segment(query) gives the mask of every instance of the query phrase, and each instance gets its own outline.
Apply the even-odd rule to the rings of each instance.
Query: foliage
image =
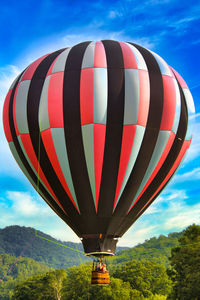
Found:
[[[166,271],[165,267],[161,265],[154,262],[146,261],[145,260],[139,261],[133,260],[123,265],[116,269],[113,275],[114,277],[122,279],[125,282],[129,282],[132,288],[137,290],[141,292],[144,297],[150,297],[155,294],[166,295],[170,292],[171,286],[171,282],[168,277]]]
[[[13,299],[43,299],[84,300],[93,299],[97,300],[106,299],[110,300],[114,299],[135,300],[159,300],[174,299],[186,300],[199,299],[200,291],[200,226],[192,225],[186,229],[183,233],[174,233],[170,234],[166,237],[162,235],[157,238],[152,238],[146,241],[142,244],[132,248],[124,249],[118,253],[115,258],[111,258],[107,263],[111,277],[111,282],[109,286],[91,286],[90,282],[91,278],[91,266],[88,264],[76,266],[79,262],[84,262],[83,256],[79,256],[76,252],[38,238],[35,239],[31,247],[27,248],[27,256],[34,256],[37,260],[45,262],[48,265],[53,265],[59,267],[64,266],[67,270],[51,270],[47,267],[29,258],[21,258],[16,264],[5,278],[3,282],[0,282],[0,299],[4,300]],[[17,226],[12,226],[4,229],[4,234],[0,229],[0,251],[7,251],[14,252],[18,255],[31,239],[35,231],[31,228],[25,228]],[[0,279],[4,276],[15,261],[17,257],[12,257],[6,254],[0,254]],[[39,232],[45,238],[58,242],[49,236]],[[75,243],[62,243],[64,244],[75,248]],[[171,248],[172,248],[170,261],[171,267],[169,265],[168,258]],[[169,266],[168,272],[166,273],[165,265]],[[82,246],[78,243],[78,249],[82,250]],[[16,248],[13,246],[16,242]],[[14,287],[15,291],[13,296]]]
[[[91,273],[91,266],[83,265],[78,266],[80,267],[72,267],[67,270],[67,279],[65,283],[65,285],[63,289],[64,298],[63,299],[77,300],[88,299],[87,296],[89,292],[90,287]]]
[[[38,299],[36,300],[44,299],[53,300],[55,299],[60,300],[63,286],[64,279],[66,278],[66,271],[61,269],[62,270],[57,270],[49,272],[48,272],[44,275],[37,275],[33,277],[31,277],[26,281],[16,286],[13,297],[11,298],[14,300],[33,300]]]
[[[67,246],[76,250],[83,251],[82,243],[62,242],[53,238],[50,236],[39,231],[37,231],[38,235],[46,239],[53,241],[54,243],[48,241],[35,236],[35,229],[26,227],[16,226],[9,226],[3,229],[0,229],[0,253],[5,253],[9,254],[13,256],[19,256],[23,248],[27,248],[23,255],[24,256],[31,258],[39,262],[55,269],[62,268],[66,268],[71,266],[78,265],[83,262],[92,261],[82,253],[77,254],[77,251],[71,250]],[[63,245],[67,247],[60,246],[58,243]]]
[[[128,280],[124,281],[121,278],[117,278],[111,277],[111,282],[109,286],[93,286],[90,284],[91,278],[91,266],[85,265],[75,266],[67,269],[67,273],[62,270],[58,270],[49,272],[45,275],[38,275],[30,278],[25,282],[18,285],[15,290],[15,293],[12,299],[19,300],[25,299],[30,300],[36,299],[49,300],[57,299],[68,300],[86,300],[90,299],[101,300],[143,300],[166,300],[166,295],[158,294],[160,290],[164,294],[163,282],[162,284],[158,275],[154,271],[154,280],[151,280],[151,284],[147,284],[152,275],[148,275],[143,286],[143,290],[146,282],[149,289],[147,294],[147,289],[144,291],[139,289],[138,286],[131,287],[132,281],[130,277],[130,283]],[[142,273],[144,270],[141,262],[138,262],[138,266],[137,271]],[[59,285],[59,295],[55,293]],[[156,289],[156,283],[154,282],[158,279],[158,286]],[[115,274],[120,277],[120,269],[118,273]],[[151,271],[146,268],[145,271]],[[138,268],[140,264],[141,270]],[[165,279],[164,284],[166,284]],[[163,276],[162,272],[161,276]]]
[[[172,268],[168,272],[174,284],[172,294],[167,299],[179,299],[184,300],[199,299],[200,293],[200,226],[196,225],[190,225],[184,232],[183,236],[179,238],[180,245],[172,249],[171,257],[170,259]]]
[[[83,251],[82,245],[70,242],[62,242],[55,239],[50,236],[43,233],[37,230],[38,235],[43,237],[54,242],[52,243],[48,241],[35,236],[35,229],[31,228],[16,226],[10,226],[0,230],[0,251],[3,253],[7,253],[15,256],[19,256],[23,248],[27,247],[26,251],[24,252],[24,256],[32,258],[37,261],[41,263],[45,264],[50,267],[57,268],[67,268],[67,267],[80,264],[80,260],[77,252],[61,246],[55,243],[59,243],[74,249]],[[90,260],[80,253],[82,261],[88,261]],[[26,246],[31,242],[30,248]]]
[[[125,263],[133,259],[138,260],[143,260],[143,259],[157,262],[167,266],[169,265],[169,261],[168,259],[170,256],[171,252],[171,248],[177,246],[178,244],[178,238],[183,234],[181,233],[171,233],[167,236],[161,235],[158,238],[154,237],[150,239],[145,241],[143,244],[140,244],[132,248],[123,250],[117,253],[115,257],[114,256],[112,260],[113,264]]]
[[[21,257],[17,262],[17,258],[9,255],[7,254],[1,254],[0,257],[0,279],[4,279],[0,282],[0,299],[9,299],[12,295],[14,287],[20,282],[21,282],[27,279],[28,277],[32,275],[41,273],[45,273],[50,270],[50,268],[35,261],[29,258],[25,258]]]
[[[90,284],[91,280],[91,266],[81,265],[83,266],[69,268],[68,275],[64,289],[63,299],[68,300],[85,300],[90,299],[101,300],[105,299],[106,300],[112,300],[110,299],[116,300],[120,299],[123,300],[127,300],[132,299],[131,296],[132,291],[129,283],[124,283],[121,279],[111,278],[111,282],[109,286],[104,287],[100,286],[93,286]],[[137,295],[139,293],[136,291]]]
[[[90,259],[84,256],[84,254],[80,253],[80,258],[77,252],[61,246],[55,243],[62,244],[73,249],[83,251],[82,245],[70,242],[62,242],[55,239],[50,236],[38,231],[38,235],[54,242],[54,244],[46,240],[36,237],[35,236],[35,230],[31,228],[16,226],[10,226],[0,230],[0,253],[7,253],[14,256],[19,256],[23,248],[27,247],[27,248],[23,255],[31,258],[50,267],[56,268],[66,268],[71,266],[78,265],[83,262],[90,261]],[[133,259],[140,260],[142,259],[154,261],[168,266],[169,263],[168,258],[170,256],[171,248],[178,245],[178,237],[180,237],[181,233],[172,233],[167,236],[162,235],[157,238],[152,238],[139,245],[132,248],[123,247],[118,247],[119,250],[113,258],[111,263],[114,265],[127,262]],[[31,241],[30,247],[27,246]]]

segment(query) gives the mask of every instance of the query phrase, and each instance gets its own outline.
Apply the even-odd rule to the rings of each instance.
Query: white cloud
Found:
[[[16,212],[14,213],[19,214],[23,216],[33,216],[38,214],[41,208],[40,207],[33,199],[29,193],[14,191],[8,191],[7,194],[7,198],[12,201],[12,209]]]
[[[173,203],[173,205],[168,211],[168,213],[171,213],[171,217],[169,217],[168,221],[167,219],[164,225],[165,229],[170,230],[177,230],[177,231],[181,230],[190,225],[193,223],[199,224],[200,222],[200,203],[192,205],[188,205],[184,202],[180,201],[177,202],[179,203]]]
[[[118,244],[118,246],[125,246],[132,247],[138,244],[142,243],[147,239],[153,235],[152,233],[155,231],[156,227],[157,226],[151,226],[148,222],[142,223],[138,221],[133,225],[134,227],[129,230],[123,237],[119,239]]]
[[[200,224],[200,203],[195,203],[193,204],[189,201],[187,193],[185,190],[168,189],[165,193],[158,197],[155,201],[137,221],[133,225],[121,239],[119,239],[119,245],[124,246],[128,246],[132,247],[137,244],[145,241],[153,236],[158,236],[161,234],[166,234],[177,231],[178,232],[184,229],[188,226],[194,223]],[[197,199],[193,199],[196,201]]]
[[[163,231],[176,230],[178,231],[183,229],[193,223],[200,223],[200,203],[194,204],[191,203],[188,198],[186,190],[176,190],[170,189],[166,194],[162,195],[162,198],[158,202],[156,201],[151,205],[156,207],[159,212],[159,216],[157,213],[157,218]],[[194,199],[195,202],[198,199]]]
[[[176,174],[176,183],[179,182],[185,182],[186,180],[188,181],[192,181],[200,179],[200,167],[198,167],[190,171],[186,172],[182,174]]]
[[[39,197],[35,191],[31,194],[27,192],[11,191],[7,191],[5,199],[1,197],[0,206],[0,228],[14,224],[22,226],[32,227],[42,231],[58,239],[65,241],[69,241],[80,242],[80,240],[67,224],[64,223],[44,201],[44,200]]]
[[[58,222],[54,222],[53,226],[51,226],[48,230],[48,234],[49,234],[53,237],[60,240],[61,241],[72,241],[78,243],[82,242],[81,241],[79,237],[69,228],[67,224],[66,224],[61,220],[56,221]],[[47,232],[46,230],[45,233]]]

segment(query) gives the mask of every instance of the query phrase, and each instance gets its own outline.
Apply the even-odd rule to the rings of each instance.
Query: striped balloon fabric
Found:
[[[174,70],[157,54],[136,44],[106,40],[98,42],[86,42],[45,55],[34,62],[19,75],[10,88],[5,100],[3,116],[5,133],[12,153],[20,167],[34,187],[55,212],[82,238],[86,253],[114,253],[115,238],[122,236],[127,230],[155,199],[167,184],[175,172],[191,143],[191,133],[187,122],[194,111],[194,106],[191,94],[186,84],[179,74]]]

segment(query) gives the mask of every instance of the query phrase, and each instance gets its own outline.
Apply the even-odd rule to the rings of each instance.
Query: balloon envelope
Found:
[[[179,74],[169,66],[160,56],[136,44],[105,40],[98,42],[86,42],[45,55],[34,62],[19,75],[10,88],[5,100],[3,117],[5,133],[11,150],[21,169],[38,192],[50,206],[82,239],[86,254],[114,254],[116,242],[156,198],[174,174],[191,142],[191,135],[188,125],[189,116],[195,111],[191,94],[186,84]]]

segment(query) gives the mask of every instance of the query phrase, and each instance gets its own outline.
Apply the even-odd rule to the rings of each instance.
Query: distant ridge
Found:
[[[40,231],[37,231],[37,234],[49,240],[51,240],[56,243],[53,243],[35,236],[35,229],[30,227],[23,227],[16,225],[12,225],[0,230],[0,254],[5,253],[14,256],[19,256],[24,248],[26,248],[26,250],[23,254],[24,257],[32,258],[32,259],[48,266],[56,269],[61,268],[66,268],[74,265],[78,265],[84,262],[91,261],[91,259],[86,257],[82,253],[75,251],[69,249],[55,244],[57,243],[62,244],[73,249],[83,251],[82,243],[62,242]],[[128,247],[118,247],[118,251],[124,249],[128,249]]]
[[[37,234],[45,238],[54,242],[53,243],[35,236],[35,229],[30,227],[24,227],[13,225],[0,230],[0,254],[6,253],[7,254],[18,257],[24,248],[26,249],[22,256],[30,258],[49,267],[57,269],[60,268],[67,268],[71,266],[91,261],[91,259],[83,255],[83,253],[71,250],[68,248],[60,246],[55,243],[58,243],[76,250],[83,251],[82,243],[62,242],[38,230]],[[124,263],[133,259],[139,260],[144,259],[154,261],[168,266],[169,262],[168,258],[169,258],[171,252],[171,248],[178,245],[178,239],[182,234],[182,232],[178,233],[171,233],[167,236],[161,235],[158,238],[154,237],[132,248],[124,247],[118,247],[116,255],[110,261],[111,264],[120,263]]]

